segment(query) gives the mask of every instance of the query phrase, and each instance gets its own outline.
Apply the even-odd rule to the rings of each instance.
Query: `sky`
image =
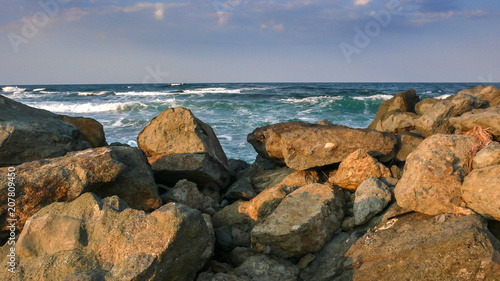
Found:
[[[76,0],[0,0],[0,85],[52,84],[168,83],[265,82],[500,82],[500,0],[296,0],[284,1],[262,0],[192,0],[186,1]]]

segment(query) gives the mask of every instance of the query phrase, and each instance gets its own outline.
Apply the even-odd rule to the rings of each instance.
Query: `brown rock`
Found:
[[[500,164],[500,143],[498,142],[492,142],[487,146],[482,149],[478,152],[477,153],[473,159],[473,167],[474,169],[478,169],[486,167],[495,165]]]
[[[228,160],[216,136],[211,127],[195,117],[189,109],[180,108],[170,108],[165,110],[152,120],[140,133],[138,137],[138,146],[149,157],[168,154],[184,154],[191,153],[196,154],[200,153],[207,154],[228,169]]]
[[[227,187],[230,183],[230,174],[226,168],[210,156],[204,153],[194,154],[196,153],[186,153],[182,154],[170,154],[160,155],[153,157],[149,157],[148,160],[154,172],[156,180],[160,183],[168,185],[175,185],[179,180],[186,179],[199,185],[199,186],[214,185],[222,188]]]
[[[418,117],[415,113],[407,112],[403,112],[399,110],[392,110],[394,111],[389,111],[383,114],[380,119],[378,123],[375,124],[374,129],[379,131],[392,133],[395,134],[406,131],[410,131],[415,129],[415,124],[414,119]]]
[[[487,222],[478,215],[450,217],[441,223],[436,221],[436,217],[415,213],[405,216],[393,219],[369,232],[359,239],[346,253],[345,257],[352,259],[353,272],[347,271],[353,280],[496,280],[500,273],[500,265],[498,261],[500,257],[500,243],[487,230]]]
[[[421,135],[410,132],[402,132],[397,135],[398,143],[398,151],[395,159],[402,162],[405,162],[408,155],[416,149],[425,138]]]
[[[157,188],[155,184],[152,172],[142,152],[135,148],[125,147],[103,147],[76,152],[72,152],[62,157],[25,163],[15,167],[16,211],[18,229],[21,230],[26,220],[43,207],[53,202],[62,201],[72,201],[85,192],[94,192],[102,196],[118,195],[125,201],[135,208],[151,211],[161,206]],[[3,199],[0,208],[0,217],[6,218],[8,209],[7,203],[8,185],[8,177],[0,177],[0,195]],[[0,224],[2,230],[6,230],[6,219]],[[1,168],[0,172],[7,176],[8,168]]]
[[[287,167],[280,168],[271,170],[265,170],[254,173],[251,177],[251,183],[255,189],[258,194],[267,188],[278,184],[283,181],[286,177],[292,174],[294,170]]]
[[[415,112],[419,115],[424,115],[434,104],[439,102],[439,100],[438,99],[430,98],[426,98],[416,104],[415,107]]]
[[[198,189],[197,185],[193,183],[186,180],[181,180],[175,185],[176,186],[161,197],[165,203],[173,202],[177,202],[185,205],[194,209],[200,210],[201,212],[209,214],[214,214],[218,209],[218,203],[214,201],[211,197],[203,195]]]
[[[360,148],[366,149],[372,156],[382,158],[386,160],[392,159],[396,140],[394,136],[376,131],[356,129],[335,125],[326,125],[312,124],[301,122],[287,122],[258,128],[248,135],[248,140],[259,154],[269,159],[274,159],[280,161],[284,160],[287,166],[296,170],[304,170],[315,167],[319,167],[340,162],[351,153]]]
[[[105,280],[193,280],[197,272],[212,254],[214,242],[206,223],[200,212],[180,204],[167,204],[149,214],[137,210],[129,209],[125,203],[115,196],[101,200],[91,193],[86,193],[70,203],[55,203],[42,209],[29,219],[16,245],[19,262],[16,276],[17,280],[57,280],[93,275]],[[5,275],[9,272],[0,272],[1,280],[12,280]],[[64,270],[57,271],[51,268]]]
[[[378,111],[373,121],[368,127],[368,129],[377,130],[380,124],[383,119],[383,115],[390,111],[398,110],[401,112],[408,112],[415,113],[415,105],[421,100],[416,94],[415,90],[411,89],[404,92],[401,92],[397,94],[392,98],[383,102],[379,107]]]
[[[493,86],[484,86],[480,85],[470,89],[465,89],[458,92],[458,94],[468,94],[489,102],[490,106],[495,106],[500,105],[500,90],[497,88]]]
[[[351,190],[356,190],[359,185],[366,179],[372,177],[378,178],[387,177],[391,177],[391,171],[381,163],[372,157],[366,152],[360,149],[351,154],[343,160],[334,176],[329,181],[343,188]]]
[[[495,106],[484,109],[476,109],[466,113],[458,117],[450,118],[450,123],[460,132],[464,132],[468,131],[472,129],[476,126],[480,126],[485,129],[490,133],[497,139],[500,139],[500,104],[499,106]]]
[[[446,134],[453,133],[455,129],[450,123],[449,118],[459,116],[473,109],[487,106],[487,102],[470,95],[465,94],[461,94],[445,100],[441,100],[437,102],[421,116],[415,119],[415,128],[426,137],[428,137],[434,134]]]
[[[469,148],[476,142],[475,138],[471,136],[459,135],[444,135],[438,134],[424,140],[418,148],[408,156],[404,170],[403,176],[396,186],[395,193],[398,204],[403,208],[431,215],[435,215],[443,213],[454,213],[461,204],[461,196],[460,189],[462,180],[466,173],[464,169]]]
[[[90,118],[82,117],[75,117],[60,115],[64,121],[72,124],[76,127],[81,130],[83,140],[87,142],[91,147],[97,147],[106,146],[107,144],[103,127],[103,125],[94,119]]]
[[[494,219],[500,221],[500,164],[492,166],[473,170],[469,175],[465,177],[461,190],[463,199],[466,203],[468,207],[489,219]]]
[[[81,150],[90,147],[87,143],[83,141],[81,131],[73,125],[66,122],[59,116],[48,111],[30,107],[0,95],[0,166],[7,166],[18,165],[22,163],[41,159],[58,157],[64,155],[70,151]]]
[[[319,251],[341,225],[343,216],[343,199],[340,191],[321,184],[312,184],[300,188],[287,196],[267,219],[259,222],[251,231],[252,240],[256,250],[263,252],[274,252],[286,258],[291,257],[299,257],[312,252]]]

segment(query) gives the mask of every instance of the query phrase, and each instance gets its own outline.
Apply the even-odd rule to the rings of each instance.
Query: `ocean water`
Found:
[[[291,121],[315,122],[326,119],[334,123],[355,128],[366,128],[374,118],[379,105],[399,92],[414,88],[422,99],[427,97],[442,98],[455,94],[461,89],[475,87],[478,83],[229,83],[215,83],[211,84],[131,84],[109,85],[2,85],[0,94],[33,107],[44,109],[59,114],[90,117],[97,120],[103,124],[108,143],[119,142],[137,146],[137,137],[140,131],[156,116],[165,109],[172,107],[187,107],[200,119],[212,126],[228,157],[253,162],[256,156],[254,149],[246,140],[246,135],[258,127],[280,122]],[[499,88],[500,84],[492,84]]]

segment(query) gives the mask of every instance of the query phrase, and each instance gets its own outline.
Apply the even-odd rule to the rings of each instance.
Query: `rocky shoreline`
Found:
[[[151,121],[138,135],[138,149],[119,143],[107,144],[102,125],[92,118],[62,116],[24,105],[0,95],[0,232],[2,265],[0,280],[283,280],[500,280],[500,90],[492,86],[478,86],[442,100],[428,98],[421,101],[413,89],[399,93],[381,104],[374,120],[366,130],[336,125],[326,120],[317,123],[287,122],[256,128],[247,138],[259,155],[253,164],[227,158],[212,128],[184,108],[169,108]]]

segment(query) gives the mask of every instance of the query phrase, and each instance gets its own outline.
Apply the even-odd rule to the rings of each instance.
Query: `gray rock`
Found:
[[[254,191],[254,187],[252,186],[250,178],[246,177],[243,177],[232,184],[229,188],[225,195],[225,197],[229,199],[236,200],[240,199],[247,200],[254,198],[258,194]]]
[[[236,245],[233,241],[233,239],[231,231],[229,227],[223,226],[214,229],[216,240],[216,246],[221,250],[225,252],[229,252],[233,250],[236,246]]]
[[[391,201],[391,192],[389,187],[384,184],[381,180],[371,177],[362,182],[358,188],[355,193],[354,209],[355,225],[361,225],[368,221],[377,214],[381,212]]]
[[[169,191],[161,196],[162,200],[166,203],[172,202],[176,202],[181,203],[189,207],[200,210],[201,212],[209,214],[214,214],[219,208],[217,202],[212,198],[201,193],[198,189],[197,185],[193,183],[186,180],[181,180],[176,184],[174,188]]]

